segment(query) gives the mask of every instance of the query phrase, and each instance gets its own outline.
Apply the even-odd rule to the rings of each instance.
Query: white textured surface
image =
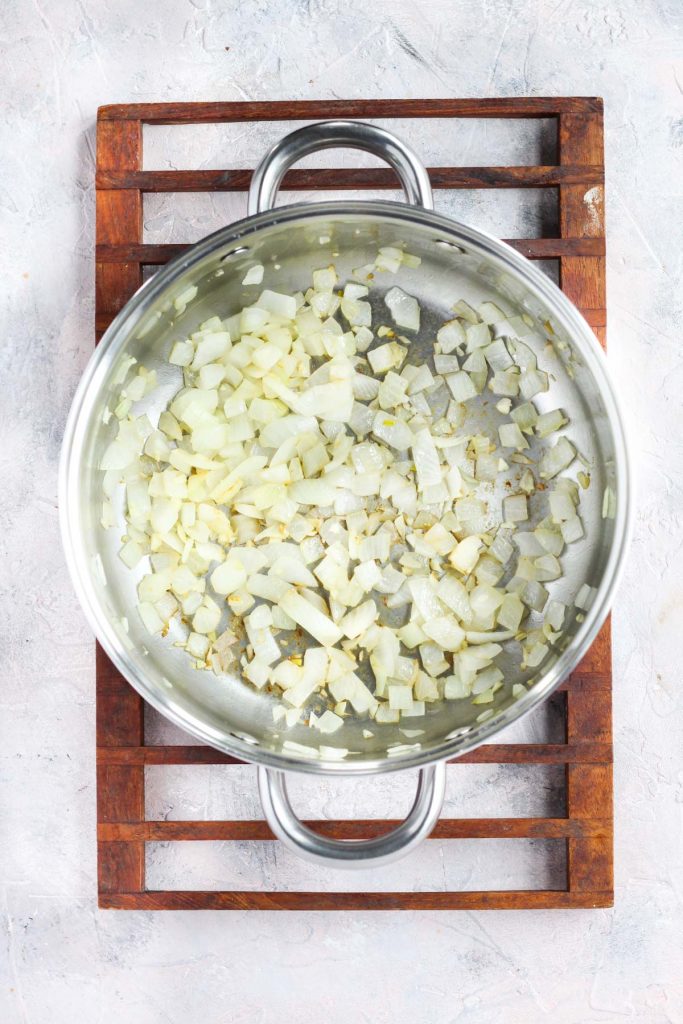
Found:
[[[336,2],[163,0],[16,0],[1,5],[0,193],[2,296],[0,493],[2,668],[0,739],[0,1018],[4,1023],[126,1020],[127,1024],[351,1021],[489,1024],[585,1024],[624,1019],[650,1024],[683,1022],[683,892],[680,643],[683,621],[681,579],[681,236],[680,207],[683,73],[680,0],[501,0]],[[93,343],[93,123],[97,104],[128,101],[596,93],[606,97],[610,362],[631,419],[641,492],[634,541],[615,611],[616,908],[592,912],[390,914],[102,913],[95,908],[93,644],[67,579],[58,541],[55,472],[65,411]],[[270,877],[301,885],[307,871],[270,848],[252,853],[191,845],[176,860],[168,849],[150,852],[150,875],[195,884],[261,884]],[[469,843],[451,853],[435,844],[392,872],[392,881],[418,888],[454,882],[475,887],[484,865],[497,866],[499,885],[523,882],[540,851],[496,854]],[[463,163],[523,162],[528,152],[543,153],[541,133],[532,126],[517,143],[507,127],[469,121],[456,132],[435,124],[410,133],[426,159],[440,152]],[[255,812],[253,781],[245,769],[237,792],[216,771],[172,788],[170,775],[150,782],[150,809],[169,816],[202,815],[224,806],[245,816]],[[448,793],[454,810],[528,813],[553,807],[557,788],[551,772],[542,773],[532,805],[516,770],[484,770]],[[146,211],[148,238],[189,240],[240,210],[236,197],[215,204],[164,197]],[[496,192],[437,196],[439,206],[503,233],[553,217],[529,192],[515,205]],[[411,784],[407,780],[374,787],[305,789],[309,813],[401,813]],[[176,167],[189,159],[193,137],[204,147],[205,165],[237,164],[261,153],[267,131],[235,128],[178,136],[172,156]],[[151,166],[163,166],[172,142],[151,132],[146,141]]]

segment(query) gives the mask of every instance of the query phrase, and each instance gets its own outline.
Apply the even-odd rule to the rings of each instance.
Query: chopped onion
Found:
[[[411,330],[418,331],[420,326],[420,313],[419,306],[415,298],[406,294],[400,287],[392,287],[385,297],[385,302],[391,313],[393,320],[397,325]]]
[[[388,726],[425,715],[425,704],[451,699],[494,705],[505,678],[495,660],[512,637],[522,642],[523,669],[545,664],[565,625],[565,606],[549,598],[547,587],[561,576],[564,545],[583,539],[578,485],[560,475],[577,453],[565,435],[552,447],[541,442],[569,422],[560,408],[539,414],[531,399],[552,385],[530,345],[519,340],[534,324],[527,315],[509,316],[493,302],[454,304],[455,317],[437,329],[433,357],[417,360],[393,326],[373,325],[369,286],[377,272],[399,273],[402,266],[419,267],[420,259],[388,244],[348,282],[339,282],[334,265],[314,270],[311,287],[291,295],[264,289],[255,302],[225,319],[215,315],[172,344],[167,357],[181,386],[155,425],[133,407],[157,386],[156,374],[124,358],[117,373],[121,391],[105,421],[112,433],[103,456],[103,526],[116,526],[114,492],[123,486],[126,523],[119,557],[138,574],[138,612],[148,633],[165,635],[170,624],[196,666],[219,674],[238,669],[248,684],[279,696],[272,722],[290,728],[302,722],[323,735],[339,732],[352,713]],[[420,304],[398,286],[383,297],[395,326],[411,332],[420,331]],[[468,422],[470,406],[486,389],[499,398],[494,407],[505,420],[492,426],[493,437]],[[517,531],[537,510],[537,478],[554,481],[544,518],[531,530]],[[285,742],[284,747],[305,756],[341,760],[347,749]],[[584,583],[574,601],[581,617],[597,591]],[[265,267],[255,263],[241,279],[245,287],[262,284]],[[617,496],[609,486],[603,494],[603,516],[614,516]],[[491,499],[491,485],[500,483],[518,493],[506,493],[500,510]],[[198,294],[194,285],[175,299],[179,315]],[[420,746],[391,742],[392,757]],[[299,655],[301,629],[316,643]],[[386,625],[395,609],[402,617],[399,627]],[[422,729],[401,729],[408,739],[422,734]],[[546,608],[541,628],[532,619]],[[360,677],[370,670],[375,688]],[[513,697],[527,691],[515,682]],[[579,473],[582,489],[591,480]]]
[[[597,590],[589,585],[584,583],[581,587],[574,601],[575,606],[584,610],[589,610],[595,597]]]
[[[525,494],[515,494],[507,497],[503,499],[503,510],[505,521],[510,523],[526,521],[528,519],[527,498]]]

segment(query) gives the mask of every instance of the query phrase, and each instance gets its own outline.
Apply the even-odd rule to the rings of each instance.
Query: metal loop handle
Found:
[[[405,192],[408,203],[433,210],[433,196],[427,171],[413,150],[391,133],[366,123],[340,120],[315,123],[294,131],[283,138],[266,154],[254,172],[248,196],[248,214],[252,215],[272,208],[283,177],[290,166],[305,156],[317,151],[330,148],[352,148],[372,152],[387,162],[395,171]]]
[[[259,793],[266,820],[274,833],[290,850],[307,860],[327,867],[346,868],[383,866],[405,856],[422,842],[431,832],[438,819],[444,800],[446,768],[444,761],[420,770],[415,801],[405,820],[390,833],[368,840],[339,840],[321,836],[302,823],[293,810],[286,787],[286,774],[282,771],[258,766]]]

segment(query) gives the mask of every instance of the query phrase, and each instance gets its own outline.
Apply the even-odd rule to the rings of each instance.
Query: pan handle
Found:
[[[285,773],[279,770],[258,766],[258,779],[261,802],[268,825],[285,846],[304,859],[324,866],[338,868],[355,868],[383,866],[404,856],[420,844],[431,832],[438,819],[444,799],[446,768],[445,761],[420,769],[416,795],[412,808],[403,822],[387,834],[367,840],[340,840],[321,836],[300,821],[292,807],[287,790]]]
[[[360,122],[338,120],[315,123],[294,131],[283,138],[266,154],[253,174],[248,200],[248,214],[252,215],[269,210],[274,206],[276,195],[285,172],[296,162],[305,156],[317,151],[330,148],[352,148],[371,152],[383,159],[394,169],[405,192],[408,203],[433,210],[433,196],[427,171],[413,150],[394,135],[378,127]]]

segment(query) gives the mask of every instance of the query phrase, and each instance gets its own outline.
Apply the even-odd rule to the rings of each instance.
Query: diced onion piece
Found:
[[[589,610],[597,593],[597,589],[584,582],[580,588],[574,602],[575,606],[584,610]]]
[[[372,427],[372,431],[375,437],[397,450],[406,450],[412,445],[413,435],[411,429],[404,421],[397,416],[380,411],[375,416]]]
[[[343,718],[328,709],[324,711],[320,718],[316,721],[315,726],[322,734],[331,734],[336,732],[343,726],[344,722]]]
[[[584,530],[582,520],[577,516],[567,518],[560,526],[563,541],[568,544],[579,540],[584,537]]]
[[[243,586],[247,580],[247,571],[241,563],[233,558],[228,558],[211,573],[211,584],[217,593],[223,595],[229,595],[233,593]]]
[[[478,393],[476,388],[470,376],[467,372],[461,370],[453,374],[447,375],[445,379],[448,387],[455,401],[459,403],[463,403],[475,397]]]
[[[516,423],[503,423],[498,429],[500,441],[503,447],[509,447],[521,450],[528,448],[529,444]]]
[[[479,306],[478,311],[481,318],[486,324],[493,324],[505,320],[505,315],[501,309],[494,303],[490,301],[485,301]]]
[[[527,498],[525,494],[518,494],[508,496],[503,499],[503,514],[506,522],[520,522],[528,520]]]
[[[370,351],[367,357],[373,372],[379,375],[384,373],[393,368],[401,366],[405,358],[406,350],[399,344],[395,342],[389,342]]]
[[[427,636],[445,650],[450,651],[457,651],[465,639],[465,632],[451,616],[443,615],[426,621],[421,628]]]
[[[459,542],[456,547],[449,555],[449,560],[452,566],[459,571],[466,574],[470,573],[476,564],[483,543],[479,537],[474,535],[466,538]]]
[[[448,354],[466,342],[466,336],[464,328],[459,320],[450,320],[437,332],[437,340],[441,348],[442,354]]]
[[[616,494],[613,488],[608,485],[605,489],[603,494],[602,513],[602,519],[614,519],[616,515]]]
[[[557,409],[540,415],[536,424],[535,429],[537,436],[544,438],[566,425],[568,421],[561,409]]]
[[[526,605],[535,611],[542,611],[548,598],[548,593],[541,583],[534,581],[527,581],[523,588],[521,596]]]
[[[517,594],[506,594],[497,612],[497,621],[499,625],[514,632],[518,630],[521,621],[524,614],[525,608],[523,603]]]
[[[386,294],[385,301],[394,321],[398,326],[415,331],[419,331],[420,323],[420,310],[417,300],[398,287],[393,287]]]
[[[427,429],[423,428],[414,435],[412,441],[412,449],[413,459],[415,463],[418,482],[418,487],[422,490],[429,486],[442,483],[440,460],[432,436]]]
[[[195,632],[205,634],[213,632],[217,629],[221,616],[221,610],[217,604],[206,596],[195,614],[192,623],[192,627]]]
[[[259,297],[256,304],[259,308],[283,317],[289,320],[293,320],[296,315],[296,299],[292,296],[268,290],[264,290]]]
[[[551,626],[553,630],[559,631],[564,624],[566,610],[566,606],[561,602],[554,600],[550,600],[545,611],[545,621]]]
[[[195,632],[191,632],[186,642],[186,650],[195,658],[202,660],[206,657],[209,647],[209,641],[207,637],[201,634]]]
[[[491,340],[490,329],[485,323],[476,323],[466,328],[466,333],[467,351],[471,352],[476,349],[484,347],[489,345]]]
[[[119,551],[119,556],[125,565],[130,569],[134,569],[144,556],[144,552],[141,546],[133,540],[129,540]]]
[[[184,311],[186,306],[195,298],[198,292],[198,288],[195,286],[190,286],[178,295],[174,302],[175,309],[180,313]]]
[[[576,511],[574,502],[568,493],[563,491],[556,490],[550,492],[548,497],[551,515],[554,522],[559,524],[576,516]]]
[[[254,264],[247,272],[241,283],[245,286],[255,284],[259,284],[262,282],[264,274],[264,267],[260,264]]]
[[[413,707],[412,687],[400,684],[390,684],[387,688],[387,694],[389,701],[389,707],[393,710],[404,711],[409,710]]]
[[[554,447],[545,450],[540,463],[540,475],[542,479],[550,479],[569,466],[575,458],[576,450],[572,444],[567,438],[563,436],[557,442]]]
[[[217,332],[208,334],[203,337],[198,341],[191,367],[193,371],[197,371],[202,367],[222,357],[230,346],[230,336],[228,332]]]
[[[314,637],[321,644],[326,647],[332,646],[340,640],[343,634],[342,630],[329,618],[318,610],[304,597],[291,588],[278,602],[281,608],[299,625]]]
[[[507,397],[516,397],[519,392],[519,374],[515,367],[510,369],[501,371],[496,371],[489,382],[488,387],[494,395],[501,395]]]
[[[351,639],[355,639],[367,630],[378,617],[378,610],[374,602],[370,600],[359,605],[344,616],[340,621],[338,625],[344,635]]]
[[[146,629],[151,635],[162,631],[164,627],[164,622],[152,603],[142,601],[137,606],[138,612]]]
[[[523,371],[519,380],[519,388],[522,395],[526,400],[530,399],[539,393],[547,391],[549,386],[547,373],[538,370],[533,367]]]

